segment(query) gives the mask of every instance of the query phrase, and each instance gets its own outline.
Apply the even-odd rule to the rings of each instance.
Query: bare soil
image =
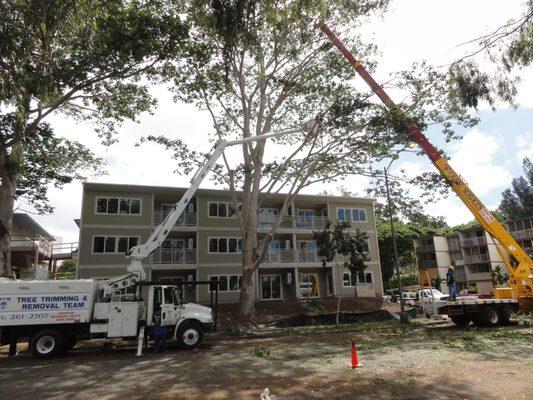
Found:
[[[272,400],[311,399],[530,399],[533,392],[533,328],[517,326],[494,329],[462,328],[449,325],[426,326],[414,323],[404,328],[394,321],[327,327],[318,326],[274,331],[265,337],[230,337],[220,334],[209,335],[196,353],[170,347],[163,353],[155,354],[148,350],[142,358],[134,357],[134,348],[123,345],[110,350],[103,350],[102,343],[82,343],[64,358],[45,361],[33,360],[25,351],[13,359],[7,359],[7,348],[0,348],[0,399],[149,399],[153,400],[182,399],[257,399],[264,388],[269,387]],[[352,336],[357,342],[359,359],[365,367],[353,370],[347,367],[350,357],[350,340]]]

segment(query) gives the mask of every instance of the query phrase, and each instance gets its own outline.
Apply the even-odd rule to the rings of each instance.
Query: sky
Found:
[[[376,43],[381,54],[375,77],[384,79],[390,72],[406,68],[414,62],[425,60],[434,65],[444,65],[461,56],[468,48],[460,44],[489,32],[521,13],[522,1],[510,0],[446,0],[393,0],[389,11],[384,18],[374,21],[364,28],[365,39]],[[140,124],[125,123],[118,134],[119,142],[109,147],[102,146],[92,131],[92,126],[54,115],[49,121],[58,135],[80,141],[106,160],[107,175],[89,178],[89,181],[170,186],[188,186],[188,178],[174,174],[175,163],[161,147],[150,144],[134,147],[140,137],[149,134],[163,134],[173,138],[181,138],[193,148],[202,151],[209,147],[208,136],[211,126],[208,115],[190,105],[172,102],[172,96],[164,88],[158,87],[151,89],[158,100],[158,108],[151,114],[140,115]],[[492,210],[499,204],[502,191],[510,186],[512,178],[521,175],[521,160],[525,155],[533,158],[533,69],[523,70],[518,100],[519,106],[517,111],[504,106],[494,111],[482,108],[478,113],[480,124],[472,129],[457,131],[464,136],[461,141],[446,145],[437,139],[435,145],[443,147],[451,158],[450,164],[467,180],[481,200]],[[80,216],[82,186],[79,181],[59,189],[51,188],[48,196],[55,211],[50,215],[32,215],[51,234],[62,238],[64,242],[77,241],[79,232],[73,220]],[[431,215],[444,216],[451,226],[471,220],[472,216],[455,195],[425,205],[425,211]],[[423,157],[408,154],[393,163],[392,174],[402,169],[411,174],[433,170],[431,163]],[[355,193],[364,194],[364,187],[370,183],[367,178],[353,177],[343,181],[343,187]],[[316,185],[307,189],[306,193],[338,192],[338,185],[326,186]],[[30,206],[19,203],[19,210],[32,211]],[[428,131],[429,140],[436,139],[436,132]],[[239,162],[237,153],[231,153],[234,163]],[[213,183],[205,181],[202,188],[213,187]]]

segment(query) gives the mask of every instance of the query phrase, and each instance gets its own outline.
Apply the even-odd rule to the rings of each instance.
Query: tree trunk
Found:
[[[253,274],[257,268],[256,263],[258,255],[256,254],[257,246],[257,214],[258,194],[252,192],[248,198],[248,204],[246,204],[246,217],[244,223],[245,232],[243,232],[242,249],[243,256],[242,258],[243,266],[242,270],[243,272],[240,289],[239,312],[239,319],[245,320],[252,316],[254,309]]]
[[[0,236],[0,277],[12,276],[10,246],[10,236],[12,228],[12,218],[14,203],[14,197],[16,190],[19,175],[12,170],[9,161],[9,157],[6,150],[1,150],[0,153]]]

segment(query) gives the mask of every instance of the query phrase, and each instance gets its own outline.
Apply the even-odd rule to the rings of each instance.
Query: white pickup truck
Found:
[[[0,346],[27,339],[33,356],[40,358],[49,358],[61,355],[73,348],[78,339],[109,338],[134,339],[145,334],[149,337],[154,333],[154,313],[160,314],[161,325],[166,327],[167,338],[174,338],[183,348],[195,348],[201,343],[204,331],[211,329],[213,325],[212,313],[210,308],[195,304],[183,304],[177,286],[171,286],[139,282],[135,288],[120,289],[120,282],[112,286],[115,290],[109,292],[109,283],[104,281],[78,279],[58,281],[0,281]]]

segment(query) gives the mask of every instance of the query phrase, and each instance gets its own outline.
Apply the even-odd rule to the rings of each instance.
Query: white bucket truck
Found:
[[[166,328],[167,338],[174,338],[183,348],[195,348],[201,343],[204,331],[209,330],[213,325],[211,309],[197,304],[182,304],[178,287],[138,282],[135,286],[129,286],[130,281],[122,288],[122,280],[104,281],[91,280],[37,281],[18,281],[0,282],[0,344],[5,345],[17,340],[27,338],[33,355],[40,358],[49,358],[61,355],[72,348],[78,339],[110,338],[133,339],[140,338],[141,346],[145,333],[152,336],[154,328],[154,313],[160,313],[160,324]]]
[[[59,355],[72,348],[78,339],[103,338],[115,338],[138,339],[138,356],[141,352],[146,328],[148,336],[154,332],[154,313],[158,313],[159,324],[167,328],[167,336],[174,338],[185,348],[195,348],[201,343],[204,331],[213,325],[212,313],[210,308],[195,304],[182,304],[177,286],[161,285],[147,282],[142,260],[161,246],[203,180],[227,147],[295,133],[306,133],[305,141],[317,134],[319,127],[319,118],[308,121],[299,127],[233,141],[220,140],[216,142],[210,155],[198,169],[191,180],[191,186],[174,206],[165,219],[154,231],[146,242],[132,248],[128,254],[129,259],[128,274],[107,280],[19,281],[0,282],[0,345],[13,344],[20,338],[28,338],[32,352],[36,357],[47,358]]]

